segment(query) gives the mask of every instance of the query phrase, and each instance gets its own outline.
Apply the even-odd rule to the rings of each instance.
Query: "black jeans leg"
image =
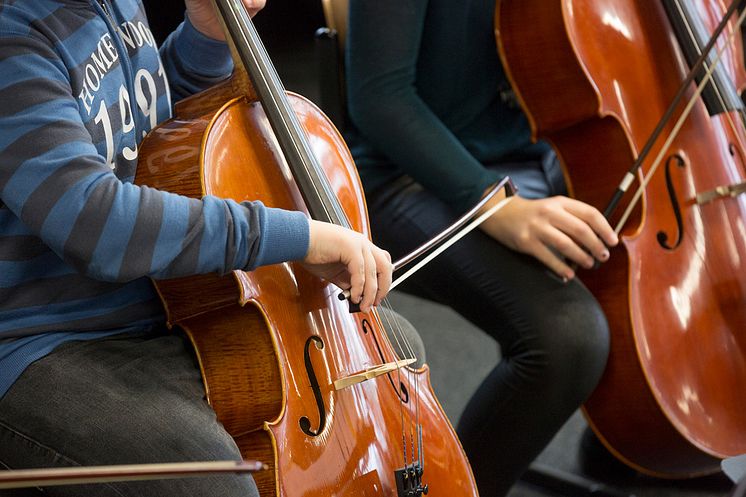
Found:
[[[578,280],[564,283],[535,259],[508,249],[476,229],[404,283],[404,290],[449,306],[497,340],[501,347],[502,359],[485,379],[467,405],[458,425],[458,432],[474,470],[481,496],[490,497],[503,496],[569,417],[589,395],[600,377],[608,356],[608,330],[605,318],[596,300]],[[430,238],[455,220],[456,215],[438,199],[414,182],[400,181],[371,199],[369,206],[374,239],[396,259]]]

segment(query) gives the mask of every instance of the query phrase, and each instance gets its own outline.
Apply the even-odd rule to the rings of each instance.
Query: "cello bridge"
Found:
[[[746,182],[742,182],[736,184],[719,186],[713,189],[697,194],[696,199],[697,204],[701,205],[719,199],[731,197],[736,197],[736,196],[746,192]]]
[[[360,372],[335,380],[334,383],[335,390],[341,390],[350,386],[370,380],[382,375],[392,372],[416,362],[416,359],[412,358],[412,359],[401,360],[387,363],[372,367]]]

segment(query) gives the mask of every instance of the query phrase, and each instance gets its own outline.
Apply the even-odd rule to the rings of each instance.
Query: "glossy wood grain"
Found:
[[[419,370],[405,369],[337,391],[333,387],[334,380],[397,359],[373,312],[353,315],[337,297],[339,290],[306,272],[299,264],[286,263],[221,277],[206,275],[194,278],[156,282],[168,311],[170,324],[183,328],[195,344],[211,406],[240,447],[244,457],[269,463],[271,470],[254,474],[262,497],[397,496],[393,471],[412,461],[411,443],[417,439],[415,424],[418,419],[423,425],[425,480],[431,497],[477,496],[471,470],[454,431],[432,391],[427,366]],[[243,201],[261,201],[267,206],[305,210],[301,196],[276,142],[260,104],[234,91],[235,85],[225,84],[214,90],[223,96],[208,95],[204,105],[188,102],[180,108],[190,119],[179,116],[151,133],[141,148],[143,165],[136,181],[197,197],[207,194]],[[354,230],[369,233],[363,193],[351,156],[338,132],[315,106],[300,96],[290,95],[292,105]],[[327,423],[316,437],[301,430],[301,418],[307,417],[313,429],[319,426],[320,416],[303,359],[310,337],[318,338],[308,350],[318,380]],[[396,391],[403,388],[407,393],[407,402],[401,403]]]
[[[604,308],[612,330],[612,351],[604,377],[584,408],[589,422],[606,446],[625,462],[643,472],[664,477],[694,476],[718,471],[720,458],[746,453],[746,257],[746,201],[740,196],[697,205],[694,197],[703,191],[744,181],[743,146],[746,134],[738,114],[710,116],[699,101],[666,156],[671,162],[671,180],[682,207],[684,233],[680,246],[666,249],[656,239],[661,231],[676,238],[676,222],[662,166],[653,178],[611,258],[599,271],[583,272],[580,278],[589,286]],[[551,142],[560,155],[572,194],[602,210],[673,98],[686,73],[685,62],[661,5],[647,0],[499,0],[496,27],[501,55],[536,135]],[[725,10],[724,1],[701,2],[700,12],[712,30]],[[741,48],[727,52],[727,65],[738,86],[744,82]],[[662,144],[661,139],[642,168],[646,172]]]

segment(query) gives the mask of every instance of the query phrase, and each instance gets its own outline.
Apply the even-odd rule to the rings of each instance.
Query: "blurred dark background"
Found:
[[[320,0],[267,0],[266,7],[255,16],[254,22],[263,41],[286,88],[299,93],[317,102],[316,73],[313,51],[313,38],[315,30],[325,24]],[[184,0],[143,0],[152,31],[159,43],[184,19]]]

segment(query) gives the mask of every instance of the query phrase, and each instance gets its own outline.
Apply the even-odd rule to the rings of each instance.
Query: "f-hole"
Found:
[[[383,364],[386,362],[375,333],[370,323],[367,319],[363,319],[362,324],[364,334],[370,334],[373,339],[380,358]],[[401,402],[408,403],[409,395],[405,385],[401,382],[399,382],[399,388],[397,389],[391,376],[391,372],[386,375],[392,387]]]
[[[673,250],[679,246],[683,238],[683,230],[684,230],[680,204],[679,204],[672,178],[672,163],[681,168],[686,166],[685,159],[678,153],[669,157],[666,162],[665,177],[670,200],[676,221],[677,229],[677,236],[673,246],[668,243],[669,235],[662,230],[657,233],[657,239],[659,244],[666,250]]]
[[[305,365],[311,388],[312,388],[319,412],[319,426],[317,430],[311,429],[311,420],[306,416],[302,416],[299,420],[299,424],[302,431],[309,436],[316,437],[324,430],[326,422],[326,416],[324,402],[316,375],[311,361],[310,350],[312,344],[319,350],[323,350],[325,345],[323,341],[319,336],[313,335],[306,342],[304,352]]]

